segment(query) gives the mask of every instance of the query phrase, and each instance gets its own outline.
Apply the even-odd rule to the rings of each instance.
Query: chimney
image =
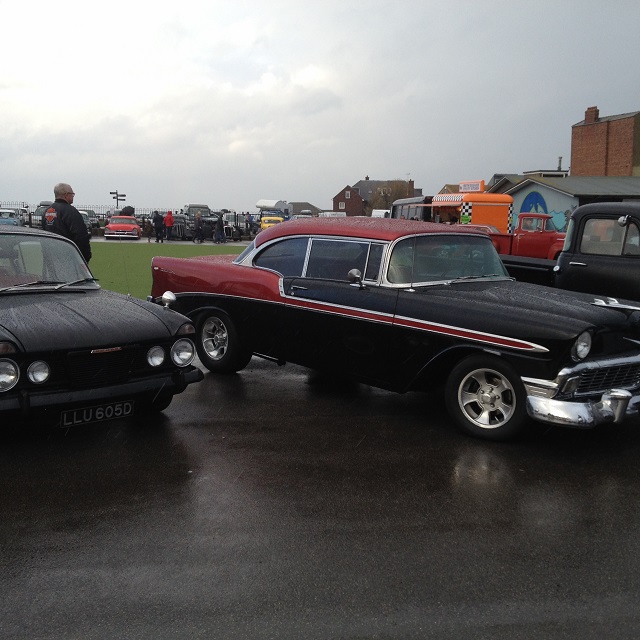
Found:
[[[408,195],[409,197],[413,197],[415,192],[414,181],[413,179],[409,179],[408,182]]]
[[[585,112],[585,124],[593,124],[599,120],[599,110],[596,105],[588,108]]]
[[[562,156],[559,156],[558,161],[558,171],[562,171]]]

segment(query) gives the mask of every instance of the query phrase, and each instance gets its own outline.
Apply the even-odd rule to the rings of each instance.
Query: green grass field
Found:
[[[222,245],[206,244],[196,245],[189,242],[176,242],[157,244],[153,242],[149,243],[144,239],[140,241],[109,241],[92,243],[92,257],[90,264],[91,271],[103,288],[130,295],[144,300],[150,294],[152,283],[151,261],[154,256],[189,257],[205,255],[239,254],[246,246],[231,243]]]

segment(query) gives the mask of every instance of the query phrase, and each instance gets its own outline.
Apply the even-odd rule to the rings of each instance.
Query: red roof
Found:
[[[465,229],[466,225],[451,225],[418,221],[362,217],[331,217],[327,218],[315,218],[290,220],[260,232],[256,238],[255,242],[257,246],[275,238],[297,235],[319,235],[357,237],[387,241],[391,241],[404,236],[419,233],[478,233],[473,229]]]

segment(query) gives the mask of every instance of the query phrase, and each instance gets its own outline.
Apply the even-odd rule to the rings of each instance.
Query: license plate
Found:
[[[134,410],[134,401],[123,401],[119,402],[71,410],[62,412],[60,426],[64,428],[95,422],[120,418],[132,415]]]

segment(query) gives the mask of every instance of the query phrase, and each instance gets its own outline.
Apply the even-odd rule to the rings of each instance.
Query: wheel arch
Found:
[[[430,391],[445,384],[449,374],[457,364],[469,357],[479,355],[485,355],[500,358],[517,370],[517,357],[505,351],[483,347],[479,345],[467,344],[459,344],[437,353],[430,361],[428,361],[409,383],[404,391]],[[435,385],[433,380],[438,381]]]

